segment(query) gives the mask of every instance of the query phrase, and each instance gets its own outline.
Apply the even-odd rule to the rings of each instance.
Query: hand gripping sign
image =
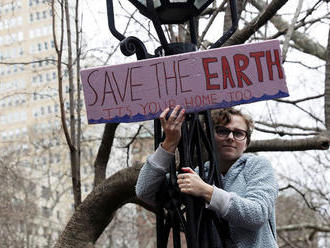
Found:
[[[177,104],[186,109],[186,113],[197,112],[210,109],[222,108],[259,101],[289,96],[285,80],[284,70],[281,65],[281,54],[278,40],[271,40],[254,44],[240,45],[203,51],[150,59],[125,64],[86,69],[81,71],[81,75],[89,124],[112,122],[132,122],[143,121],[158,118],[161,112],[167,107],[173,108]]]

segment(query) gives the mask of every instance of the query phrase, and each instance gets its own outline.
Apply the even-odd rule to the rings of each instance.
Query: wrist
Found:
[[[211,202],[211,199],[213,194],[213,190],[214,190],[213,186],[210,185],[206,183],[203,183],[206,185],[202,188],[204,189],[202,195],[206,202],[209,203]]]
[[[161,144],[162,148],[168,152],[172,153],[176,153],[175,152],[177,145],[178,144],[171,142],[173,143],[166,141],[166,138],[165,141]]]

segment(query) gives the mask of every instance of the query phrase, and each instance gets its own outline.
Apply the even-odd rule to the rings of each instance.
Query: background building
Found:
[[[48,247],[56,238],[73,211],[73,203],[71,189],[71,181],[67,149],[62,135],[58,99],[56,61],[53,38],[52,19],[52,13],[49,1],[33,0],[28,1],[19,0],[15,1],[1,1],[0,10],[0,145],[3,165],[14,166],[21,178],[27,182],[23,184],[21,180],[16,181],[25,190],[27,197],[19,191],[12,195],[17,205],[22,205],[21,210],[11,209],[18,212],[28,211],[23,205],[35,203],[34,214],[23,214],[19,228],[24,238],[20,240],[25,245],[16,247]],[[82,191],[85,196],[91,189],[91,182],[86,179],[89,174],[88,167],[82,167]],[[68,85],[63,88],[68,92]],[[89,155],[85,153],[85,157]]]

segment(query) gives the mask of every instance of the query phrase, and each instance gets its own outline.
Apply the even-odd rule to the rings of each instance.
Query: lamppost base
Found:
[[[165,50],[162,46],[158,47],[155,51],[155,55],[156,54],[160,56],[166,56],[179,54],[183,53],[192,52],[197,50],[197,46],[196,45],[192,43],[187,43],[180,42],[176,43],[171,43],[167,45],[166,49]]]

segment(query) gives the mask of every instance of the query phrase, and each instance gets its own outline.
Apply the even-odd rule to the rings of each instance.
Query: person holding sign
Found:
[[[209,209],[228,222],[230,237],[226,243],[226,247],[245,248],[276,248],[275,203],[278,192],[278,185],[270,162],[263,157],[252,154],[245,154],[244,152],[250,143],[250,139],[254,124],[251,118],[238,110],[232,108],[216,110],[212,112],[212,119],[214,127],[216,146],[223,189],[210,185],[203,181],[195,171],[190,168],[181,168],[185,173],[178,174],[177,182],[181,192],[187,194],[203,198],[205,202],[205,207]],[[181,137],[181,126],[184,120],[185,109],[176,106],[166,121],[166,116],[170,110],[166,108],[160,116],[161,124],[166,136],[164,141],[153,154],[148,157],[140,172],[136,187],[136,193],[139,198],[152,205],[156,205],[156,195],[169,170],[169,166]],[[217,234],[210,247],[222,247],[220,239]]]

